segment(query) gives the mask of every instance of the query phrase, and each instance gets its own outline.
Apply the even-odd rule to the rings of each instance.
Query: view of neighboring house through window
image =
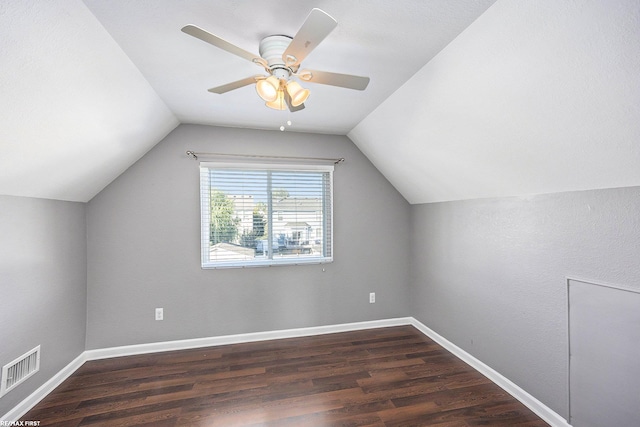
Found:
[[[265,165],[222,163],[201,163],[202,268],[231,267],[328,262],[332,260],[332,176],[333,166],[317,165]]]

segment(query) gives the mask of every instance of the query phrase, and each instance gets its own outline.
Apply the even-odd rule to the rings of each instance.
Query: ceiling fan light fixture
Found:
[[[291,98],[291,104],[293,107],[297,107],[305,102],[309,96],[310,92],[309,90],[302,87],[297,82],[293,81],[289,81],[287,84],[287,91]]]
[[[279,91],[280,83],[279,79],[272,75],[267,78],[260,80],[256,83],[256,90],[258,94],[264,101],[269,102],[273,102],[277,100]]]
[[[287,106],[284,99],[284,91],[280,89],[277,93],[276,98],[275,100],[266,102],[265,105],[270,108],[277,110],[284,110],[288,107]]]
[[[258,94],[268,107],[278,110],[288,110],[293,113],[305,108],[304,103],[310,95],[310,91],[300,86],[298,82],[289,81],[293,76],[303,82],[310,82],[357,90],[365,90],[370,79],[366,77],[315,70],[300,70],[302,61],[332,32],[338,23],[335,19],[320,9],[314,7],[294,37],[280,34],[266,36],[259,43],[259,58],[254,54],[194,25],[187,25],[182,28],[183,32],[236,56],[250,61],[264,68],[266,75],[258,75],[249,77],[209,89],[210,93],[221,94],[253,84]]]

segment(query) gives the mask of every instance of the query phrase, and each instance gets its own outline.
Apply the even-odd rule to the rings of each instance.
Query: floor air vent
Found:
[[[2,372],[0,388],[0,397],[3,396],[15,387],[37,372],[39,370],[40,360],[40,346],[37,347],[11,362],[2,368]]]

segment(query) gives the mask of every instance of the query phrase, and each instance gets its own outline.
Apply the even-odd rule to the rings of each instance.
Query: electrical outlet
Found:
[[[375,303],[375,292],[371,292],[369,295],[369,302],[371,303]]]
[[[163,308],[156,308],[155,311],[155,320],[163,320]]]

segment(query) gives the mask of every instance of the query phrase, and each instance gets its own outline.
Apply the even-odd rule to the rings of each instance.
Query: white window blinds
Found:
[[[317,165],[294,165],[219,163],[204,163],[200,164],[201,177],[202,268],[237,267],[332,262],[332,178],[333,166]]]

